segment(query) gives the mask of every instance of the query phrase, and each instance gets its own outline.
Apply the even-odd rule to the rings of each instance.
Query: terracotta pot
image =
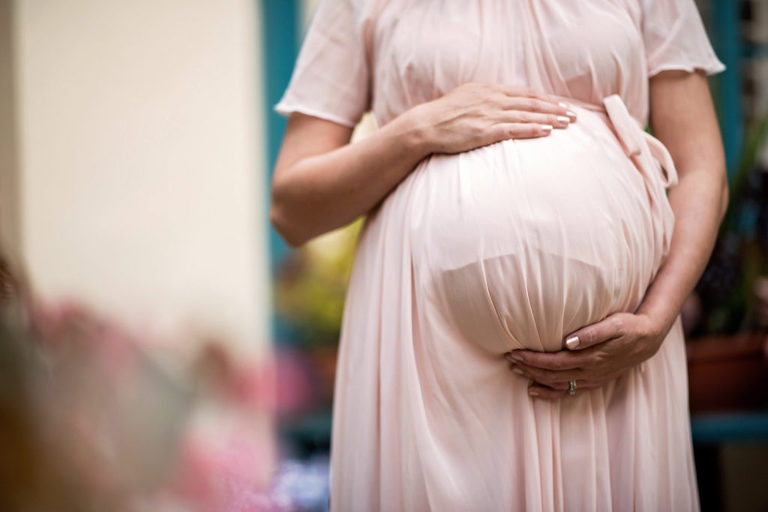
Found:
[[[690,408],[692,413],[723,411],[738,411],[768,409],[768,358],[765,351],[766,334],[744,333],[731,336],[708,337],[689,341],[687,345]]]

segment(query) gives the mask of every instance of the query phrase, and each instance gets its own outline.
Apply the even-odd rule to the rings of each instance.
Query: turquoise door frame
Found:
[[[744,116],[742,103],[743,85],[742,62],[744,51],[741,35],[740,12],[740,2],[732,0],[712,0],[712,13],[711,28],[713,44],[719,57],[726,67],[726,71],[719,75],[716,90],[716,97],[719,108],[718,113],[725,151],[729,178],[732,178],[740,160],[744,138]]]
[[[289,81],[297,54],[301,32],[301,0],[261,0],[262,38],[261,42],[264,84],[264,104],[266,139],[266,161],[268,172],[265,178],[268,190],[286,123],[285,119],[273,111],[273,107],[280,99]],[[270,268],[273,281],[280,264],[290,254],[290,249],[270,224],[268,228],[269,236]],[[290,327],[275,311],[272,316],[272,341],[277,344],[290,340]],[[261,214],[268,220],[269,201],[267,201]]]
[[[283,117],[274,112],[273,107],[280,99],[289,81],[296,57],[298,47],[301,0],[262,0],[262,24],[263,74],[265,82],[265,107],[266,123],[268,184],[271,180],[271,174],[275,164],[286,122]],[[271,260],[273,267],[284,257],[290,249],[271,226],[269,236]]]

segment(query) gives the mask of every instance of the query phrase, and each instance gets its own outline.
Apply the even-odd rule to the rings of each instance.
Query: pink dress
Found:
[[[551,402],[529,398],[526,379],[510,372],[501,354],[513,349],[562,350],[562,336],[615,312],[635,310],[666,256],[675,219],[665,192],[678,179],[671,158],[661,143],[644,132],[649,110],[648,77],[667,69],[722,71],[692,0],[321,0],[308,32],[288,89],[276,109],[283,114],[298,111],[352,127],[369,108],[381,126],[414,105],[435,99],[468,81],[525,85],[570,99],[579,121],[544,138],[506,141],[454,155],[433,155],[426,159],[368,216],[358,246],[343,323],[335,397],[331,461],[331,507],[338,511],[608,511],[686,511],[699,509],[691,447],[684,341],[679,317],[657,355],[604,388]]]

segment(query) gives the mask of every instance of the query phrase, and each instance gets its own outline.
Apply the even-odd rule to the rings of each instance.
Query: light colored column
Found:
[[[75,298],[166,337],[188,329],[220,335],[242,355],[256,358],[267,345],[269,309],[264,210],[264,176],[260,63],[257,2],[250,0],[133,0],[129,2],[105,2],[101,0],[58,0],[54,2],[16,0],[14,28],[21,182],[21,230],[26,264],[37,290],[51,298]]]

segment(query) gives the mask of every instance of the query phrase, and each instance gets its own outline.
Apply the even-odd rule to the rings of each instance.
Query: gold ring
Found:
[[[576,389],[576,381],[574,380],[570,380],[569,383],[569,387],[568,392],[571,396],[575,395]]]

